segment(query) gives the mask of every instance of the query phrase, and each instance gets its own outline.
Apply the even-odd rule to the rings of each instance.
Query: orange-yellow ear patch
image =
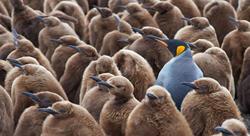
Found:
[[[181,54],[185,51],[186,47],[182,45],[180,46],[178,46],[176,50],[176,56],[177,56]]]

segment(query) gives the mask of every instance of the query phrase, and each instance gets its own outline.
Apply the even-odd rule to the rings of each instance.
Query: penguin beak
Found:
[[[151,93],[147,93],[146,95],[150,100],[154,100],[158,99],[158,97]]]
[[[7,59],[11,64],[12,65],[21,69],[23,73],[23,74],[27,74],[27,73],[23,67],[22,68],[23,64],[18,61],[14,59],[9,58]]]
[[[237,28],[238,28],[240,24],[239,23],[235,18],[230,16],[231,17],[228,17],[230,23],[232,24]]]
[[[199,89],[194,83],[188,82],[184,82],[181,84],[189,87],[193,89]]]
[[[189,47],[193,50],[194,49],[198,49],[198,47],[197,46],[190,43],[188,43]]]
[[[37,97],[37,96],[32,93],[28,92],[24,92],[22,93],[25,97],[26,96],[32,100],[34,102],[38,104],[42,101]]]
[[[144,38],[149,39],[156,41],[161,41],[165,43],[168,43],[168,39],[169,40],[166,36],[165,38],[166,34],[165,36],[163,35],[164,38],[159,37],[152,35],[148,35],[144,36]]]
[[[192,24],[192,22],[190,18],[182,17],[181,19],[188,22],[188,24]]]
[[[18,39],[20,36],[17,32],[15,28],[12,28],[13,41],[14,43],[15,48],[18,48]]]
[[[117,42],[125,44],[130,44],[129,40],[126,38],[122,39],[117,40]],[[120,45],[120,44],[119,43],[119,45]]]
[[[98,82],[96,83],[103,81],[101,79],[96,76],[91,76],[90,78],[96,82]]]
[[[44,18],[49,17],[47,16],[38,16],[35,18],[44,23]]]
[[[76,46],[72,45],[69,45],[68,47],[73,49],[77,51],[77,52],[81,52],[80,48]]]
[[[98,86],[99,85],[105,86],[106,87],[110,89],[115,87],[112,85],[111,85],[105,81],[101,80],[103,81],[97,82]]]
[[[146,35],[145,34],[142,30],[138,28],[132,27],[132,29],[134,33],[138,33],[142,35]]]
[[[101,8],[95,5],[93,7],[97,9],[97,10],[103,18],[105,18],[105,14]]]
[[[230,136],[234,136],[234,134],[228,130],[222,127],[219,126],[215,128],[215,131],[220,132],[224,135]]]
[[[60,113],[56,111],[49,107],[50,108],[38,108],[39,113],[40,112],[44,112],[47,113],[54,115],[59,114]]]

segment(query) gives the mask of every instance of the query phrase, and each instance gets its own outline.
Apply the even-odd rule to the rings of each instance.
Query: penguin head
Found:
[[[71,102],[67,101],[60,101],[55,103],[51,106],[53,107],[43,108],[39,108],[38,111],[48,113],[52,115],[56,118],[66,118],[72,115],[74,111],[73,110],[73,104]]]
[[[199,94],[208,94],[217,92],[221,90],[221,87],[219,83],[214,79],[206,77],[202,78],[201,78],[197,80],[196,79],[193,83],[189,83],[187,82],[181,84],[187,86],[188,86],[192,89],[193,89]]]
[[[237,19],[233,17],[229,17],[229,22],[237,28],[237,30],[243,32],[250,31],[250,23],[248,21],[244,20],[237,20]]]
[[[132,98],[133,96],[134,86],[132,84],[128,79],[122,76],[114,76],[107,80],[107,82],[103,82],[102,85],[106,86],[109,90],[110,94],[114,95],[116,99],[117,98],[127,98],[125,99]]]
[[[95,81],[98,86],[99,86],[99,90],[104,91],[108,91],[108,87],[102,85],[102,83],[106,82],[107,80],[113,77],[114,77],[114,75],[109,73],[103,73],[97,76],[91,76],[90,78]]]
[[[170,11],[174,8],[174,5],[167,1],[160,1],[156,3],[155,3],[152,8],[156,10],[156,12],[157,10],[159,14],[164,14]]]
[[[228,119],[224,121],[222,125],[223,126],[219,126],[215,128],[215,131],[223,134],[223,136],[248,136],[248,132],[246,127],[244,123],[236,119]]]
[[[51,39],[51,41],[59,44],[63,46],[73,45],[77,45],[81,43],[81,41],[76,37],[72,35],[66,35],[64,36],[63,36],[58,39]]]
[[[111,9],[102,7],[94,6],[97,10],[102,18],[107,18],[111,16],[112,16],[113,13],[112,13]]]
[[[52,16],[37,16],[36,18],[43,23],[44,23],[45,26],[49,27],[53,27],[59,25],[61,21],[56,17]]]
[[[128,5],[127,3],[126,9],[129,14],[134,14],[142,11],[146,11],[146,9],[142,8],[140,4],[136,3],[129,3]]]
[[[117,66],[116,65],[113,59],[110,57],[106,55],[101,56],[97,61],[96,59],[96,65],[95,69],[97,73],[97,74],[106,73],[113,73],[113,69]]]
[[[62,101],[63,99],[62,97],[57,94],[50,92],[44,91],[46,92],[41,92],[33,94],[34,93],[29,92],[25,92],[22,94],[32,100],[35,104],[37,104],[39,108],[46,108],[52,106],[52,104],[58,101]]]
[[[190,43],[179,40],[173,39],[169,39],[166,37],[159,37],[152,35],[146,35],[145,37],[149,39],[151,39],[157,41],[161,41],[165,43],[166,45],[167,43],[167,47],[169,50],[173,55],[174,56],[178,56],[185,52],[187,50],[191,48],[189,47],[191,47],[195,48],[196,46]]]
[[[82,57],[86,58],[84,59],[95,60],[99,58],[99,55],[95,48],[91,46],[87,45],[84,45],[80,46],[82,45],[78,46],[70,45],[68,47],[73,49],[77,51],[81,57]]]
[[[164,88],[160,86],[154,85],[156,86],[153,86],[149,88],[148,89],[145,97],[143,101],[148,104],[152,106],[157,106],[166,105],[164,104],[172,105],[174,108],[174,103],[169,92]]]

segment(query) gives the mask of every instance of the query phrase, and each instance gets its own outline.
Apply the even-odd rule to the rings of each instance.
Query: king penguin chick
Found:
[[[109,73],[103,73],[96,76],[89,77],[96,82],[97,86],[95,86],[88,91],[86,93],[83,99],[80,104],[82,106],[87,109],[90,114],[94,117],[97,122],[99,122],[99,119],[101,111],[105,103],[109,100],[110,96],[110,94],[107,87],[103,86],[102,83],[106,81],[112,77],[114,77],[114,75]]]
[[[191,48],[192,50],[192,54],[194,55],[198,53],[202,53],[206,51],[208,49],[215,46],[214,45],[214,44],[209,41],[205,39],[199,39],[191,43],[192,44],[197,47]]]
[[[76,3],[69,1],[63,1],[61,2],[55,7],[53,11],[61,11],[67,15],[75,18],[77,20],[73,22],[75,27],[75,29],[74,29],[77,34],[81,40],[84,40],[84,36],[85,22],[85,15],[83,11],[82,11],[80,6]]]
[[[193,136],[192,132],[186,120],[183,115],[179,112],[175,106],[173,101],[171,98],[171,96],[165,88],[158,86],[153,86],[148,89],[145,97],[141,103],[140,104],[136,106],[129,116],[127,122],[126,132],[126,136],[147,136],[145,135],[152,136]]]
[[[228,19],[228,17],[236,18],[236,12],[230,3],[226,1],[222,0],[212,0],[212,1],[208,3],[205,7],[203,12],[204,16],[205,17],[209,20],[210,24],[215,28],[219,43],[221,45],[225,36],[231,31],[234,29],[234,25],[232,25]]]
[[[155,84],[158,85],[162,86],[167,89],[170,93],[175,103],[177,108],[180,109],[182,101],[186,95],[191,89],[181,84],[181,82],[191,82],[204,76],[201,70],[196,64],[193,59],[191,52],[190,46],[194,46],[192,44],[178,40],[169,40],[160,38],[159,40],[166,42],[168,46],[169,51],[170,50],[174,57],[164,65],[159,74],[157,80]]]
[[[46,108],[52,106],[52,104],[58,101],[63,101],[64,99],[60,96],[57,94],[49,92],[45,91],[47,92],[41,92],[33,94],[34,93],[24,92],[23,94],[33,101],[35,105],[28,107],[30,108],[25,109],[21,116],[20,117],[19,122],[17,126],[15,131],[14,136],[40,136],[42,132],[42,126],[43,122],[49,114],[40,112],[39,113],[38,108]]]
[[[95,7],[100,14],[92,18],[88,27],[89,27],[89,34],[90,44],[96,48],[98,52],[99,52],[102,46],[103,39],[104,37],[107,33],[117,29],[117,25],[115,16],[110,9],[106,8]]]
[[[110,73],[116,76],[121,75],[121,74],[113,58],[112,58],[108,56],[104,55],[105,56],[102,56],[96,60],[91,62],[86,68],[84,72],[83,72],[81,85],[80,94],[80,102],[82,101],[86,92],[94,86],[95,86],[95,82],[91,79],[88,77],[94,76],[98,76],[99,74],[106,73]]]
[[[210,136],[215,133],[214,128],[219,125],[223,123],[226,119],[234,118],[239,119],[241,119],[241,116],[236,104],[235,103],[231,95],[227,89],[219,84],[217,81],[211,78],[201,78],[191,83],[189,82],[181,83],[184,85],[190,88],[194,89],[194,90],[187,94],[187,95],[183,101],[183,102],[181,110],[183,114],[187,120],[195,136],[200,136],[198,135],[206,136]]]
[[[32,64],[28,64],[23,66],[18,64],[15,65],[20,68],[22,70],[23,74],[17,77],[14,81],[12,86],[11,95],[14,107],[14,118],[15,124],[17,124],[19,118],[22,113],[27,107],[31,106],[31,101],[27,98],[22,95],[23,92],[27,92],[28,91],[34,93],[46,91],[53,92],[61,96],[67,101],[67,97],[63,89],[59,83],[51,73],[43,67],[39,65]]]
[[[4,87],[4,82],[8,72],[12,70],[10,69],[13,69],[12,65],[6,61],[4,60],[0,60],[0,85]]]
[[[43,124],[42,132],[41,136],[93,136],[105,136],[104,132],[95,120],[88,112],[87,110],[79,105],[74,104],[67,101],[60,101],[62,102],[57,102],[52,105],[52,108],[40,108],[39,111],[44,112],[51,114],[46,119]]]
[[[250,56],[250,47],[248,47],[245,52],[244,57],[242,68],[242,69],[239,82],[238,87],[237,93],[238,99],[240,106],[239,106],[241,111],[245,113],[250,113],[250,102],[248,98],[249,96],[249,89],[250,87],[248,83],[250,80],[250,70],[249,66],[250,66],[249,60]]]
[[[56,77],[56,75],[54,71],[51,66],[49,61],[40,50],[33,45],[32,42],[24,38],[19,39],[18,37],[14,37],[15,41],[14,41],[16,44],[16,49],[9,54],[7,58],[16,59],[21,57],[26,56],[34,57],[39,63],[39,64],[43,66],[49,71]]]
[[[175,6],[169,2],[165,1],[161,1],[154,4],[152,8],[157,11],[155,15],[154,14],[154,18],[158,24],[160,29],[162,30],[165,35],[166,33],[169,38],[174,38],[174,36],[179,29],[185,26],[185,21],[180,18],[184,18],[184,16],[178,7]]]
[[[248,21],[244,20],[236,20],[232,18],[230,20],[233,25],[237,28],[236,30],[232,31],[225,37],[222,45],[222,49],[226,52],[230,60],[232,67],[234,77],[236,86],[238,83],[239,77],[241,72],[244,54],[244,52],[249,46],[250,48],[250,43],[249,45],[250,39],[248,38],[250,35],[250,24]]]
[[[164,43],[149,39],[148,37],[147,39],[147,35],[152,35],[160,37],[166,38],[168,37],[164,34],[163,34],[161,30],[153,27],[145,27],[140,30],[141,29],[135,29],[134,27],[134,30],[143,35],[141,36],[143,37],[139,38],[130,45],[126,47],[126,49],[131,50],[139,54],[144,58],[146,59],[153,69],[154,73],[155,76],[157,77],[161,69],[162,69],[166,62],[167,62],[172,58],[172,54],[171,53],[168,49]]]
[[[0,111],[0,122],[1,126],[0,133],[1,136],[13,136],[14,127],[13,114],[13,107],[12,102],[10,97],[4,88],[0,85],[0,104],[1,102],[0,106],[1,110]]]
[[[64,72],[66,63],[69,58],[74,54],[78,52],[76,50],[69,47],[69,45],[74,46],[85,46],[86,44],[82,41],[78,39],[79,38],[72,35],[65,35],[56,40],[60,45],[56,48],[51,58],[51,65],[54,70],[55,70],[57,77],[57,79],[60,79]]]
[[[132,110],[140,103],[134,96],[133,94],[134,88],[132,84],[127,78],[120,76],[116,76],[111,78],[106,82],[101,83],[108,88],[111,95],[110,100],[105,103],[101,112],[100,117],[100,124],[101,126],[104,130],[107,135],[112,136],[125,136],[126,125],[127,119]]]
[[[247,128],[243,122],[239,120],[235,119],[231,118],[233,119],[228,119],[224,121],[222,125],[215,128],[215,131],[219,132],[221,134],[213,135],[214,136],[249,136]]]
[[[13,7],[12,20],[12,24],[13,26],[16,30],[19,33],[30,40],[35,46],[38,46],[38,37],[39,33],[44,26],[43,23],[42,23],[35,18],[40,15],[42,14],[40,13],[39,13],[23,3],[23,0],[10,0]]]
[[[128,78],[133,85],[134,87],[134,97],[140,101],[144,98],[147,89],[154,84],[155,80],[155,78],[152,67],[149,64],[144,58],[135,52],[129,50],[123,49],[125,50],[121,50],[114,55],[113,57],[119,69],[124,77]]]
[[[190,19],[188,18],[184,18],[182,19],[187,20],[188,23],[192,25],[188,25],[180,29],[176,34],[174,38],[175,39],[176,39],[188,42],[193,42],[199,39],[205,39],[213,43],[216,47],[220,47],[220,45],[217,39],[217,35],[215,30],[213,26],[211,25],[210,24],[207,18],[203,17],[195,17]]]
[[[235,93],[234,79],[233,77],[231,65],[230,61],[224,50],[218,47],[213,47],[203,52],[205,53],[199,53],[193,56],[193,58],[195,62],[201,69],[203,71],[204,77],[210,77],[218,81],[220,84],[221,85],[227,88],[234,99]]]
[[[126,21],[133,27],[139,28],[143,28],[145,26],[149,26],[158,28],[159,27],[157,23],[150,14],[147,10],[142,7],[137,3],[129,3],[125,8],[128,13],[128,15],[126,15],[123,17],[122,18]]]
[[[11,91],[12,85],[15,79],[19,76],[23,74],[23,72],[20,68],[16,67],[12,68],[7,74],[4,82],[5,84],[4,86],[8,94],[11,96]],[[7,59],[14,67],[15,65],[16,64],[22,65],[29,64],[34,64],[39,65],[39,63],[35,58],[31,57],[22,57],[15,60],[16,59]]]
[[[126,21],[122,20],[117,16],[114,17],[116,17],[117,25],[117,30],[112,31],[106,34],[103,40],[103,44],[101,49],[99,53],[101,54],[99,55],[105,55],[112,56],[121,49],[128,45],[129,43],[129,41],[128,40],[131,35],[133,35],[133,32],[130,25]]]
[[[250,8],[249,10],[250,2],[247,0],[238,0],[239,5],[237,11],[237,16],[239,20],[245,20],[250,21],[249,12],[250,14]]]
[[[89,45],[85,45],[83,46],[78,46],[80,47],[74,46],[68,46],[70,47],[78,51],[77,52],[77,53],[71,56],[66,63],[65,69],[63,74],[61,78],[60,77],[60,82],[65,91],[68,96],[69,94],[69,100],[76,103],[79,103],[79,97],[81,85],[82,77],[86,67],[93,61],[98,59],[99,58],[99,54],[97,52],[95,48]]]
[[[43,28],[39,34],[39,49],[45,54],[49,61],[50,59],[51,61],[51,57],[53,54],[55,49],[59,46],[58,42],[54,42],[54,39],[57,39],[65,35],[70,35],[77,36],[77,35],[73,29],[67,24],[60,21],[57,17],[49,16],[50,17],[44,16],[38,16],[37,18],[42,22],[45,24],[45,28]]]

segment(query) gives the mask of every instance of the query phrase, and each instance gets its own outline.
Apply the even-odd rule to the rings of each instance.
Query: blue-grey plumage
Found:
[[[191,88],[182,84],[184,82],[192,82],[197,79],[203,77],[203,73],[199,67],[197,66],[193,60],[190,47],[187,43],[176,40],[168,40],[171,41],[166,43],[168,43],[168,47],[171,51],[174,47],[175,49],[171,52],[173,53],[175,57],[170,60],[170,61],[166,63],[160,72],[157,79],[156,84],[162,86],[167,89],[170,93],[175,103],[177,108],[180,109],[183,100],[187,93],[192,90]],[[186,48],[182,53],[176,56],[176,52],[179,50],[177,48],[179,47],[182,46]],[[181,43],[186,43],[184,44],[179,44]],[[175,44],[176,45],[171,45],[171,44]]]

